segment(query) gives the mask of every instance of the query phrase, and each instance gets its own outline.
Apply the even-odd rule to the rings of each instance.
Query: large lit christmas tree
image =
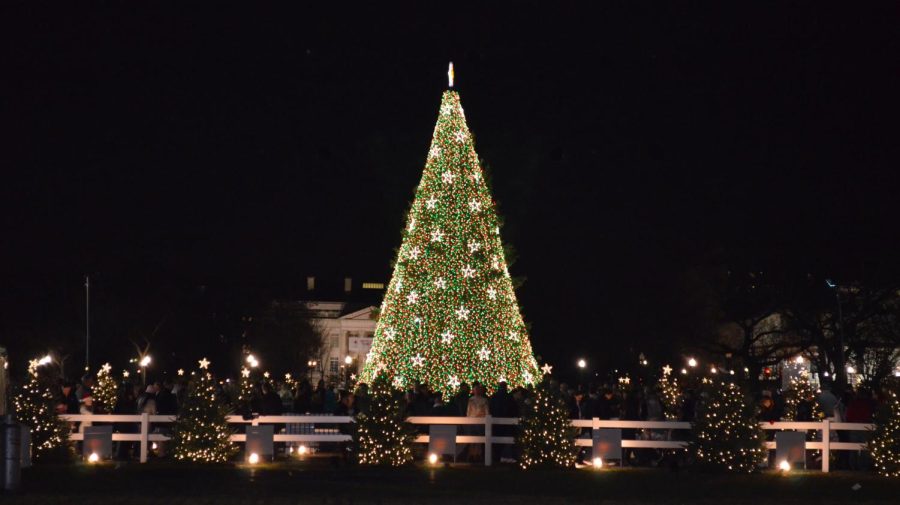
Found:
[[[216,388],[211,373],[207,370],[210,362],[204,358],[200,362],[200,370],[190,381],[187,394],[173,427],[174,455],[176,459],[197,462],[225,462],[238,448],[230,442],[232,431],[228,426],[227,420],[230,410],[222,398],[216,398]]]
[[[481,382],[491,391],[501,380],[513,387],[532,384],[539,373],[507,268],[495,205],[484,177],[465,118],[458,93],[451,89],[444,93],[427,161],[410,210],[391,280],[383,302],[372,348],[359,381],[370,382],[380,372],[386,373],[395,387],[404,387],[417,382],[426,384],[437,391],[454,392],[462,382]],[[452,88],[452,64],[449,80]]]

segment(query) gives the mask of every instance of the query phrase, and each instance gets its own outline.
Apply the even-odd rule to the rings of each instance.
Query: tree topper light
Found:
[[[447,76],[448,74],[448,77],[449,87],[452,88],[454,84],[454,71],[453,64],[451,61],[449,64]]]

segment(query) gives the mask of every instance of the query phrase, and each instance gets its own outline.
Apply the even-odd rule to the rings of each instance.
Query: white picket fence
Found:
[[[822,472],[829,472],[830,451],[858,451],[867,449],[863,443],[832,441],[832,434],[837,431],[868,431],[874,429],[873,424],[835,422],[826,420],[819,422],[789,422],[759,423],[764,430],[789,431],[816,430],[820,432],[819,441],[806,441],[806,449],[822,451]],[[140,462],[146,463],[151,443],[169,441],[168,435],[151,432],[151,425],[172,423],[176,416],[162,415],[95,415],[70,414],[59,416],[71,422],[104,423],[126,423],[140,426],[137,433],[112,433],[113,441],[139,442]],[[513,436],[493,436],[493,427],[498,425],[515,426],[519,424],[519,418],[414,416],[407,419],[412,425],[438,425],[483,426],[484,435],[456,435],[457,444],[483,444],[485,465],[492,465],[492,444],[515,444]],[[228,416],[228,422],[235,425],[288,424],[337,426],[354,422],[354,418],[349,416],[311,415],[285,415],[281,416],[260,416],[253,419],[245,419],[240,416]],[[594,418],[583,420],[573,420],[571,425],[581,428],[599,429],[612,428],[663,431],[669,439],[673,430],[690,430],[689,422],[601,420]],[[350,435],[339,433],[315,433],[301,434],[275,433],[274,442],[309,443],[350,442]],[[680,450],[686,448],[687,442],[676,440],[631,439],[623,438],[622,448],[631,448]],[[591,438],[579,438],[576,442],[578,446],[592,447]],[[236,433],[231,436],[232,442],[246,442],[246,434]],[[428,444],[429,435],[417,435],[415,442]],[[74,441],[83,441],[83,433],[72,433],[69,438]],[[769,441],[765,443],[768,449],[775,449],[775,441]]]

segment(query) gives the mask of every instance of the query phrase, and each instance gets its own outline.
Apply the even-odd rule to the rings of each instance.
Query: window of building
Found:
[[[307,278],[307,288],[310,292],[311,291],[315,289],[315,278],[314,276],[310,276],[308,277]]]
[[[361,285],[363,289],[372,289],[379,290],[384,289],[384,284],[382,283],[369,282],[365,282]]]
[[[337,357],[331,357],[329,360],[329,372],[333,374],[335,374],[339,372],[339,361]]]

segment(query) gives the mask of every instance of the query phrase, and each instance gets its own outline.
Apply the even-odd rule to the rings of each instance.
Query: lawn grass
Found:
[[[900,480],[879,478],[871,474],[845,473],[795,472],[788,476],[772,473],[752,475],[718,475],[686,470],[626,469],[554,471],[546,470],[523,471],[511,466],[485,467],[471,466],[430,468],[422,465],[399,469],[360,467],[329,460],[314,460],[303,462],[288,462],[252,467],[229,465],[205,466],[168,463],[47,466],[28,469],[23,473],[23,490],[15,495],[3,496],[0,502],[11,505],[80,503],[101,505],[110,504],[281,504],[304,503],[353,504],[435,503],[548,504],[590,503],[652,503],[781,504],[900,503]],[[854,483],[862,486],[853,491]]]

